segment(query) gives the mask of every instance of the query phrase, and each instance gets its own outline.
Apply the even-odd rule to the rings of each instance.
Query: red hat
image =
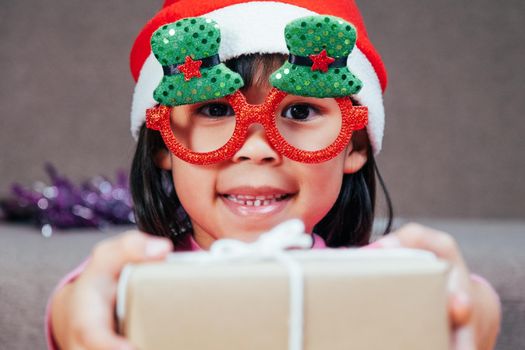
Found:
[[[174,22],[182,18],[201,16],[215,20],[219,26],[222,39],[219,54],[222,61],[250,53],[277,53],[288,54],[284,36],[284,27],[293,20],[302,17],[319,14],[337,16],[353,24],[357,31],[357,40],[356,47],[349,56],[347,65],[363,83],[363,87],[359,93],[353,96],[360,104],[369,107],[369,121],[367,129],[374,153],[378,154],[381,148],[384,125],[384,111],[382,94],[387,85],[387,74],[381,58],[368,38],[363,20],[354,0],[332,0],[328,1],[310,0],[268,1],[217,0],[213,1],[178,0],[166,0],[161,10],[144,26],[133,45],[130,56],[131,71],[136,83],[132,104],[131,119],[131,132],[136,139],[139,130],[145,120],[145,111],[157,103],[153,98],[153,92],[164,75],[162,68],[151,52],[150,41],[153,32],[163,25]]]

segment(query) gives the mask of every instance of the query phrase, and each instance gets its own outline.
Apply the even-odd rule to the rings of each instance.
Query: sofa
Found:
[[[44,324],[45,305],[49,296],[60,277],[73,268],[87,256],[95,243],[125,230],[131,227],[109,227],[103,230],[85,229],[77,229],[66,231],[56,231],[48,238],[43,237],[38,229],[32,226],[7,224],[0,224],[0,349],[13,350],[22,350],[45,349]],[[503,318],[501,332],[496,346],[496,350],[516,350],[525,348],[525,267],[525,221],[481,221],[420,219],[415,221],[450,233],[457,239],[471,270],[487,278],[494,286],[501,297],[503,308]],[[399,227],[405,220],[397,220],[395,225]]]

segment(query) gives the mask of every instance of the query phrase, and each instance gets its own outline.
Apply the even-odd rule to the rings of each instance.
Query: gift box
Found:
[[[386,250],[362,249],[326,249],[322,250],[298,250],[259,254],[230,254],[221,258],[210,252],[176,253],[165,262],[127,266],[121,275],[117,303],[120,330],[136,348],[143,350],[182,349],[240,349],[281,350],[290,349],[323,350],[361,349],[444,350],[449,348],[449,330],[447,314],[446,281],[448,265],[428,252],[402,249]]]

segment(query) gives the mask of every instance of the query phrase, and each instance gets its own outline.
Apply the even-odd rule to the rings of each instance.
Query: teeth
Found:
[[[288,195],[284,194],[280,194],[278,195],[259,196],[241,195],[226,195],[227,199],[244,206],[252,206],[256,207],[269,205],[273,203],[282,199]]]

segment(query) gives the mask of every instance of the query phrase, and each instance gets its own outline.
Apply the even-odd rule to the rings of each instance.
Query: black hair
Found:
[[[177,196],[170,172],[155,166],[155,159],[160,152],[168,151],[158,131],[147,129],[144,124],[140,130],[136,151],[132,163],[130,175],[130,185],[134,206],[135,218],[139,229],[151,234],[170,238],[176,246],[183,243],[192,230],[190,221]],[[368,139],[361,146],[354,141],[363,137],[353,137],[354,147],[366,147],[368,158],[366,164],[356,173],[344,175],[340,192],[335,204],[320,222],[314,227],[314,231],[323,238],[328,247],[361,246],[369,243],[373,228],[376,198],[376,176],[383,191],[387,208],[387,223],[383,235],[390,231],[393,219],[393,211],[390,197],[379,171]],[[264,83],[270,73],[277,69],[287,57],[279,54],[263,55],[255,54],[242,56],[225,62],[228,67],[241,75],[246,87]],[[255,70],[262,67],[260,71]]]

